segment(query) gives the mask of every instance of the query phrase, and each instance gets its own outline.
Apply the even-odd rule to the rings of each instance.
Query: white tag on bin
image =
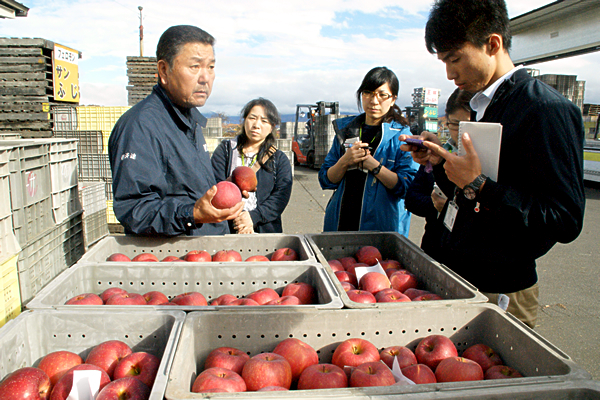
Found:
[[[99,391],[102,373],[96,370],[77,370],[73,372],[73,383],[71,391],[66,400],[94,400],[96,397]]]
[[[500,294],[498,298],[498,306],[505,311],[506,311],[509,305],[510,299],[507,295],[503,294]]]
[[[403,375],[399,366],[397,356],[394,356],[393,364],[392,369],[392,373],[396,381],[395,385],[401,386],[402,385],[415,385],[415,382],[414,382]]]
[[[360,280],[366,273],[371,272],[377,272],[382,274],[387,277],[387,275],[385,271],[378,261],[375,265],[368,267],[357,267],[355,268],[355,272],[357,280],[357,282],[360,282]]]

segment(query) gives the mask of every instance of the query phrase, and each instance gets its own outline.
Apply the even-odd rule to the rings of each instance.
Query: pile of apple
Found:
[[[188,252],[185,256],[181,258],[176,256],[166,256],[161,262],[180,262],[184,261],[193,262],[239,262],[243,261],[240,253],[234,250],[222,250],[218,251],[212,256],[207,251],[201,250],[193,250]],[[257,255],[251,256],[244,261],[248,262],[271,261],[295,261],[299,259],[297,253],[294,249],[288,248],[279,248],[271,255],[271,259],[263,255]],[[160,262],[156,255],[143,252],[131,258],[121,253],[114,253],[107,258],[107,261],[118,262]]]
[[[99,391],[95,400],[127,399],[132,400],[145,400],[149,398],[160,364],[160,359],[152,354],[144,352],[135,352],[124,342],[117,340],[111,340],[102,343],[92,348],[84,362],[78,354],[68,351],[58,351],[47,354],[40,361],[37,367],[26,367],[18,369],[7,376],[0,383],[0,399],[21,399],[66,400],[72,390],[74,377],[74,371],[89,370],[97,371],[101,374]]]
[[[519,372],[510,367],[503,365],[499,355],[486,345],[478,344],[465,350],[462,357],[458,357],[455,345],[446,336],[432,335],[421,340],[414,352],[403,346],[390,346],[380,351],[368,340],[357,338],[348,339],[337,346],[332,356],[331,363],[319,363],[317,352],[310,345],[296,338],[286,339],[279,343],[272,352],[258,354],[252,357],[237,348],[222,347],[212,350],[205,361],[203,370],[194,380],[191,391],[197,393],[260,391],[325,389],[355,387],[390,386],[397,382],[392,370],[395,357],[403,375],[417,384],[421,384],[521,377]]]
[[[66,301],[65,305],[142,305],[198,306],[208,306],[207,300],[204,295],[199,292],[186,292],[178,295],[169,300],[165,294],[159,291],[151,291],[143,295],[129,292],[121,288],[113,287],[106,290],[99,295],[92,293],[85,293],[77,295]],[[231,306],[240,305],[293,305],[314,304],[317,300],[317,292],[313,286],[304,282],[294,282],[286,285],[283,289],[281,296],[272,288],[262,288],[251,293],[242,298],[238,298],[232,294],[224,294],[211,301],[210,305],[214,306],[227,305]]]
[[[329,265],[340,282],[349,299],[358,303],[400,302],[442,300],[443,298],[437,294],[424,290],[418,289],[418,281],[417,276],[402,267],[399,261],[390,259],[383,260],[381,253],[375,246],[363,246],[352,256],[328,260]],[[369,272],[362,276],[358,283],[355,268],[360,267],[369,267],[379,263],[385,271],[386,275],[376,272]]]

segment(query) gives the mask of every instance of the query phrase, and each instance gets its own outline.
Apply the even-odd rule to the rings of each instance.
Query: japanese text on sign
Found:
[[[69,48],[55,44],[53,55],[53,75],[54,97],[54,101],[75,102],[79,102],[78,60],[79,56],[78,52]]]

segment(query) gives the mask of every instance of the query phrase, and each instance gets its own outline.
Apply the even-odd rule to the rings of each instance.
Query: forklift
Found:
[[[317,116],[329,114],[339,115],[339,102],[328,102],[320,101],[315,104],[297,104],[294,129],[294,136],[292,144],[292,149],[294,153],[294,161],[295,165],[305,165],[311,168],[320,167],[315,164],[316,143],[321,139],[317,135],[326,133],[328,129],[317,129]],[[306,133],[301,135],[298,131],[298,126],[300,119],[309,118],[306,122]]]

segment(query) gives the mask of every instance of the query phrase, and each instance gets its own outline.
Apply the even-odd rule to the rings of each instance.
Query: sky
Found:
[[[396,73],[400,81],[400,92],[396,103],[402,108],[411,104],[413,89],[418,87],[441,88],[440,108],[455,88],[452,82],[447,80],[443,63],[427,52],[424,42],[424,28],[431,5],[429,0],[324,0],[317,2],[294,0],[225,0],[221,1],[105,0],[18,0],[30,9],[27,17],[0,21],[0,37],[43,38],[80,51],[79,69],[81,105],[127,106],[126,56],[139,56],[139,6],[143,6],[144,56],[155,56],[156,45],[161,34],[171,25],[188,24],[198,26],[216,37],[216,77],[211,95],[201,112],[223,112],[235,119],[246,102],[260,96],[272,100],[282,114],[294,114],[296,104],[323,101],[338,101],[342,111],[357,113],[355,92],[367,72],[375,66],[386,66]],[[585,103],[600,103],[600,75],[596,72],[600,61],[600,51],[588,55],[532,65],[542,73],[575,75],[586,82]],[[550,3],[550,0],[506,0],[510,18],[515,17]]]

